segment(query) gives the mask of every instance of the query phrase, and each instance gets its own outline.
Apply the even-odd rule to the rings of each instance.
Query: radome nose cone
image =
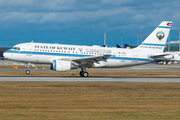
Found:
[[[7,55],[5,51],[3,54],[3,55],[5,59]]]
[[[3,53],[4,58],[8,58],[8,53],[6,52]]]

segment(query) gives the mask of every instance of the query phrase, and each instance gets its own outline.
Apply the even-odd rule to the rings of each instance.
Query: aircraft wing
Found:
[[[174,55],[172,54],[167,53],[164,53],[160,54],[148,55],[149,58],[157,60],[167,60],[175,58],[174,57]]]
[[[107,60],[109,56],[112,56],[110,55],[103,55],[101,56],[96,56],[86,57],[78,58],[70,59],[73,61],[79,64],[80,66],[85,65],[89,65],[90,66],[94,63],[99,63],[99,61],[106,61]]]

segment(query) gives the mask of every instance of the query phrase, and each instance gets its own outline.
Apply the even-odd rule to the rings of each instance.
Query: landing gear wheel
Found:
[[[30,74],[30,70],[26,70],[25,72],[26,74]]]
[[[80,74],[81,77],[88,77],[89,73],[88,75],[88,72],[81,71]]]
[[[88,72],[84,72],[83,77],[88,77],[89,73],[88,75]]]
[[[80,71],[80,73],[79,73],[81,77],[83,77],[84,71]]]
[[[88,77],[89,75],[87,71],[86,73],[86,66],[81,66],[81,70],[79,74],[80,74],[81,77]]]

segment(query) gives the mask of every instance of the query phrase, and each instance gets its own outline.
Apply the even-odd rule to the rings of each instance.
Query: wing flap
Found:
[[[102,56],[96,56],[86,57],[78,58],[70,59],[73,61],[81,65],[86,65],[84,64],[92,65],[93,63],[97,63],[98,65],[99,61],[106,61],[107,60],[109,56],[112,56],[110,55],[104,55]]]

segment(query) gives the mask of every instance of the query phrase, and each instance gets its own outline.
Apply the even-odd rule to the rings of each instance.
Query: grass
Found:
[[[84,120],[82,119],[93,120],[114,120],[125,119],[130,120],[134,119],[141,120],[149,120],[156,119],[160,120],[169,119],[180,119],[180,83],[113,83],[99,82],[101,83],[93,82],[0,82],[0,119],[5,120],[10,120],[14,119],[23,120],[30,120],[34,119],[43,120],[67,119],[67,120],[71,119]]]

